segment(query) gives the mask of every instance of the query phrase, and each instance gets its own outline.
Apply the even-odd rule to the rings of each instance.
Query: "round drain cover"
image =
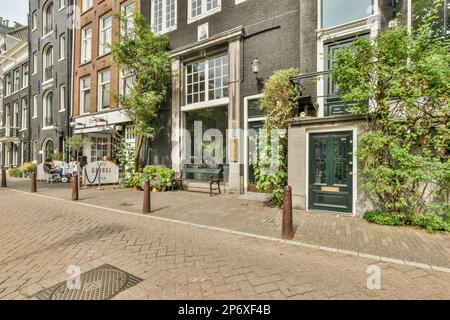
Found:
[[[108,299],[116,294],[124,288],[127,283],[127,274],[121,270],[113,269],[100,268],[86,273],[81,274],[79,281],[73,280],[61,283],[57,288],[55,288],[50,298],[52,300],[103,300]]]

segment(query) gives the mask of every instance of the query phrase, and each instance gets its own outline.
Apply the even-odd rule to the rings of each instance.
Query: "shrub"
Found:
[[[430,232],[443,231],[450,231],[450,221],[445,221],[442,217],[430,212],[425,212],[427,213],[422,213],[414,215],[412,218],[412,223],[417,226],[424,228],[428,231]]]
[[[63,154],[58,152],[57,150],[52,156],[51,154],[52,159],[56,161],[63,161],[64,156]]]
[[[364,219],[372,223],[383,225],[400,226],[405,225],[405,221],[406,215],[403,213],[393,213],[395,212],[390,213],[381,211],[369,211],[364,214]]]
[[[22,177],[22,171],[18,168],[10,168],[8,172],[11,177]]]
[[[152,187],[161,188],[165,188],[171,186],[172,180],[175,174],[174,170],[168,167],[162,166],[157,166],[149,165],[144,168],[143,173],[143,178],[150,180]]]

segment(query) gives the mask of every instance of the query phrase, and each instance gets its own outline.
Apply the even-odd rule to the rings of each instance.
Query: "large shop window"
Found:
[[[370,16],[374,13],[373,0],[321,0],[322,28],[328,28],[347,23]]]
[[[228,55],[223,55],[218,57],[212,58],[205,61],[197,62],[186,66],[186,100],[188,105],[201,102],[211,101],[228,97]]]
[[[222,164],[226,163],[226,144],[227,138],[226,133],[228,126],[228,106],[222,106],[185,112],[185,127],[190,136],[186,137],[185,162],[189,164]]]
[[[108,138],[104,137],[91,137],[90,152],[91,152],[90,156],[90,160],[91,162],[100,161],[104,156],[108,156]]]
[[[151,19],[152,26],[155,33],[163,33],[171,31],[176,29],[177,21],[177,0],[152,0],[152,11],[153,13]]]

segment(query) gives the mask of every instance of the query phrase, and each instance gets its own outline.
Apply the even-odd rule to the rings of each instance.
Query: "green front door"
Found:
[[[352,213],[352,192],[353,194],[352,174],[353,144],[352,131],[343,131],[345,132],[319,133],[310,134],[309,157],[309,208],[313,209],[348,213]]]

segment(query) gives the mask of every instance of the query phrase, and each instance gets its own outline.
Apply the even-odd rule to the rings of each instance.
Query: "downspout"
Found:
[[[28,99],[27,126],[27,135],[28,139],[27,144],[28,148],[27,149],[27,161],[30,162],[35,159],[31,159],[32,157],[31,153],[32,147],[32,123],[31,119],[32,115],[31,108],[32,104],[31,103],[31,70],[32,72],[31,63],[31,59],[32,55],[31,51],[31,17],[28,13],[28,81],[27,88],[28,94],[27,101]],[[31,6],[29,1],[29,8],[28,12],[31,12]],[[33,108],[37,108],[34,105]]]
[[[70,85],[70,97],[68,97],[69,102],[69,106],[66,111],[67,115],[68,136],[72,138],[74,129],[70,125],[71,116],[73,115],[74,88],[73,79],[75,67],[74,59],[73,59],[75,44],[75,35],[74,37],[76,22],[76,17],[75,15],[77,11],[75,7],[74,0],[72,0],[72,25],[67,27],[69,28],[67,33],[70,37],[69,43],[72,43],[70,50],[68,50],[70,53],[68,59],[67,69],[68,73],[67,77]],[[67,17],[70,18],[70,12]]]

